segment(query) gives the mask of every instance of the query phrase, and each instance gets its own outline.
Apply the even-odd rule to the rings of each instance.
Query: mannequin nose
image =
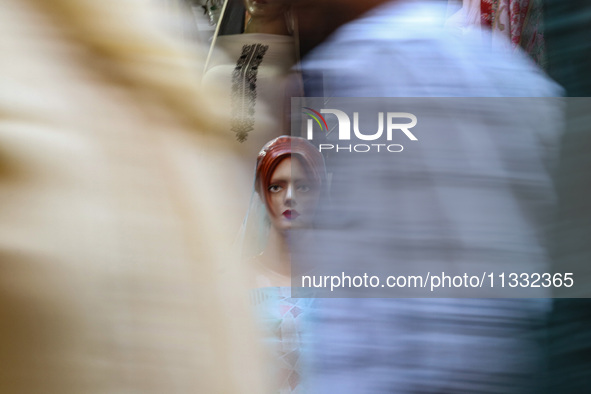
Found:
[[[295,205],[295,202],[293,189],[292,185],[288,185],[287,188],[284,202],[286,206],[291,207]]]

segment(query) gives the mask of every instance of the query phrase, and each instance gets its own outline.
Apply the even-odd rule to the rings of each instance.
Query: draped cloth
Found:
[[[209,63],[203,77],[204,87],[218,87],[223,92],[224,106],[232,118],[222,126],[231,132],[236,140],[238,148],[248,161],[254,161],[258,152],[266,142],[280,135],[289,134],[284,128],[284,111],[288,78],[291,69],[296,62],[294,37],[272,34],[251,33],[222,36],[217,37]]]
[[[474,26],[484,28],[492,32],[492,40],[491,44],[500,47],[505,47],[510,50],[520,47],[533,58],[536,63],[543,67],[546,67],[546,54],[544,37],[543,10],[542,0],[464,0],[462,10],[452,17],[464,19],[459,23],[463,26]]]

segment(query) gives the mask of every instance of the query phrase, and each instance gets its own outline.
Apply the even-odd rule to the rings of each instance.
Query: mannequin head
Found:
[[[259,154],[257,161],[255,180],[255,189],[264,203],[272,225],[279,233],[287,230],[308,227],[312,224],[316,207],[325,183],[325,169],[323,157],[312,144],[303,138],[283,136],[273,140],[266,144]]]

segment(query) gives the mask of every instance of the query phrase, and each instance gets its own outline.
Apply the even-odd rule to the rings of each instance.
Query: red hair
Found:
[[[255,177],[255,190],[263,199],[268,208],[269,194],[269,188],[272,176],[275,170],[281,161],[289,157],[296,157],[300,162],[313,185],[320,188],[324,186],[326,177],[325,172],[325,165],[323,157],[316,147],[302,137],[282,136],[267,143],[260,152],[257,158]]]

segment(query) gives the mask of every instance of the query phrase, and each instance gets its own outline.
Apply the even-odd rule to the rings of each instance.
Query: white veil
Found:
[[[248,261],[261,254],[264,250],[267,244],[271,222],[267,212],[266,206],[259,195],[255,190],[253,181],[253,186],[249,205],[238,234],[237,235],[234,245],[235,254],[239,256],[241,261]]]

